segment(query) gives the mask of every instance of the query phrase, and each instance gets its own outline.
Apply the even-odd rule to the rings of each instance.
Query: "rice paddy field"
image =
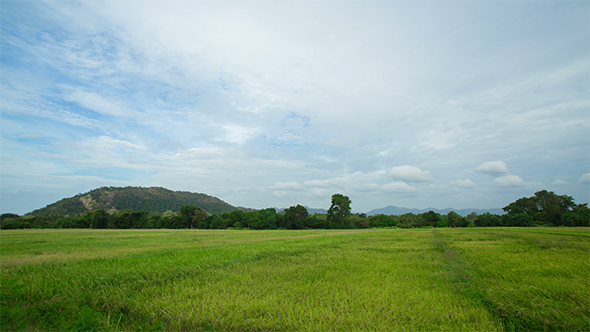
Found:
[[[332,331],[590,331],[590,230],[586,228],[561,228],[512,228],[412,229],[267,231],[197,230],[7,230],[0,232],[1,330],[84,331],[188,331]]]

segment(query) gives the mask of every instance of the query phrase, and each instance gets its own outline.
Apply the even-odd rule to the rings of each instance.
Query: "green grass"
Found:
[[[205,331],[283,330],[476,331],[523,330],[589,330],[590,236],[588,228],[487,228],[427,229],[407,230],[391,229],[369,232],[312,230],[306,231],[106,230],[24,230],[2,231],[0,249],[2,317],[0,330],[135,330],[201,330]]]
[[[440,230],[448,243],[460,253],[462,259],[470,263],[466,269],[473,275],[473,282],[468,286],[476,289],[485,297],[489,309],[498,317],[502,319],[507,330],[522,330],[547,331],[562,330],[566,331],[581,330],[590,330],[590,234],[587,228],[530,229],[489,228],[485,230],[475,229],[454,230],[448,229]]]

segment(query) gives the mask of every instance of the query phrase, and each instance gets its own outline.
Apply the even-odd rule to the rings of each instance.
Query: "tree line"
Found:
[[[235,210],[218,214],[210,214],[201,208],[191,205],[183,205],[178,212],[167,211],[163,213],[154,213],[143,210],[137,212],[129,209],[121,210],[111,214],[102,209],[80,215],[69,216],[53,215],[22,216],[6,213],[0,216],[0,229],[50,228],[137,229],[270,229],[354,229],[387,227],[408,228],[435,227],[484,227],[507,226],[532,227],[537,226],[590,226],[590,210],[586,204],[575,204],[572,197],[543,190],[536,192],[534,196],[521,198],[503,208],[505,214],[499,215],[487,213],[478,215],[474,212],[464,217],[452,211],[445,215],[430,211],[419,214],[385,215],[381,214],[369,216],[363,213],[351,214],[351,199],[341,194],[333,194],[330,208],[326,214],[309,214],[306,208],[300,205],[292,206],[278,213],[275,208],[270,208],[246,212],[241,210]]]

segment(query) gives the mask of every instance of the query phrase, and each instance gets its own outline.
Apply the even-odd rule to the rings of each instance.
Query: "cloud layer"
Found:
[[[357,212],[385,206],[498,208],[540,189],[556,190],[581,202],[589,201],[590,60],[588,2],[438,2],[422,3],[400,2],[268,2],[90,2],[7,2],[2,4],[1,48],[1,212],[25,213],[64,197],[105,185],[159,186],[216,195],[232,204],[258,208],[299,204],[328,208],[332,193],[348,194]]]
[[[504,162],[500,161],[494,161],[492,162],[486,162],[478,166],[475,170],[478,172],[485,173],[494,176],[498,176],[507,175],[509,172],[507,165]]]

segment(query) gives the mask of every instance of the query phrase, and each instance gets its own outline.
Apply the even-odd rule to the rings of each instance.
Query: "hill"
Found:
[[[454,208],[438,209],[432,208],[420,209],[400,207],[391,205],[386,207],[372,210],[367,213],[367,215],[383,214],[388,215],[399,215],[408,213],[419,214],[427,212],[431,210],[442,215],[446,215],[448,212],[453,211],[462,216],[467,216],[470,212],[475,212],[479,215],[488,212],[499,215],[503,214],[504,212],[501,208],[489,209],[452,209]]]
[[[174,191],[159,187],[151,187],[147,188],[139,187],[102,187],[97,189],[52,203],[43,208],[30,212],[29,215],[51,214],[68,215],[84,214],[88,211],[94,211],[103,209],[111,213],[125,209],[130,209],[134,211],[139,211],[144,210],[152,212],[179,211],[182,205],[193,205],[202,208],[210,214],[217,214],[238,209],[216,197],[200,193],[195,193],[183,191]]]

